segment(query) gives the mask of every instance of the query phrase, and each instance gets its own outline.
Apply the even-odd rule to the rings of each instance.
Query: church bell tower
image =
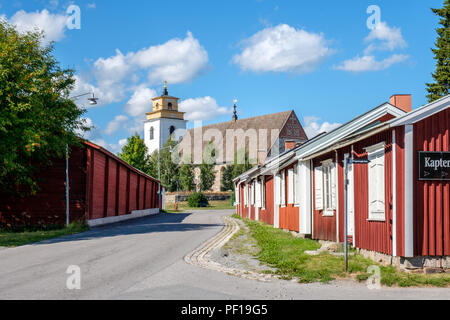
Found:
[[[184,112],[178,111],[178,100],[180,99],[169,95],[167,87],[167,83],[165,80],[163,94],[160,96],[152,99],[152,112],[146,113],[146,120],[144,124],[144,140],[150,155],[156,150],[160,150],[167,141],[172,133],[179,129],[186,130],[186,120],[184,120]]]

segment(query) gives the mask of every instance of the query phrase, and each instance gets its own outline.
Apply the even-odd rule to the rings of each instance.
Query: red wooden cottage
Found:
[[[377,252],[404,262],[405,258],[422,257],[413,261],[419,265],[431,261],[428,257],[450,267],[446,256],[450,256],[450,221],[449,198],[450,160],[449,155],[450,95],[411,112],[411,95],[394,95],[390,100],[328,133],[319,136],[278,156],[240,176],[235,181],[240,191],[238,200],[238,214],[255,219],[261,216],[250,212],[269,212],[269,218],[265,217],[265,221],[277,227],[311,235],[315,239],[343,242],[345,238],[344,225],[344,160],[368,160],[368,163],[349,164],[347,202],[348,231],[347,236],[355,246],[365,252]],[[273,195],[272,203],[267,203],[267,195]]]

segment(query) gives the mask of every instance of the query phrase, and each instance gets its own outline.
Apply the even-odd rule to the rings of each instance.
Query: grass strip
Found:
[[[62,227],[55,229],[50,228],[46,227],[45,229],[41,230],[32,229],[17,231],[6,230],[6,229],[0,230],[0,246],[7,247],[15,247],[46,240],[87,231],[89,228],[86,224],[77,222],[73,222],[67,227]]]
[[[372,274],[367,272],[368,267],[374,265],[380,267],[381,284],[389,286],[412,287],[422,287],[426,286],[441,287],[450,287],[450,274],[446,273],[434,274],[422,274],[403,272],[392,266],[383,266],[355,252],[354,255],[349,256],[349,272],[345,274],[344,265],[344,257],[332,255],[328,252],[323,252],[316,256],[308,255],[305,251],[319,249],[321,245],[315,240],[299,238],[295,237],[289,233],[261,222],[244,219],[244,221],[249,228],[250,234],[256,241],[260,249],[257,258],[263,263],[277,269],[276,273],[285,279],[297,278],[300,283],[321,282],[325,283],[338,278],[353,277],[360,281],[366,281]],[[233,217],[238,218],[235,214]]]

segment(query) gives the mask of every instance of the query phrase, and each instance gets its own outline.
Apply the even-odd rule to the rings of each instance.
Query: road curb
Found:
[[[231,275],[253,280],[263,281],[266,282],[279,278],[270,274],[263,274],[252,271],[228,267],[212,260],[209,254],[212,250],[218,249],[228,242],[234,234],[238,232],[240,228],[235,219],[226,216],[222,218],[224,220],[225,224],[224,228],[215,236],[189,254],[184,257],[184,261],[189,264],[204,268],[221,272]]]

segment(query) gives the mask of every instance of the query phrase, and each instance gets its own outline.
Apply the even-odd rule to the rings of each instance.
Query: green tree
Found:
[[[232,179],[233,179],[252,168],[253,166],[249,158],[249,154],[244,149],[240,149],[235,153],[234,157],[234,161],[232,175]]]
[[[225,191],[234,190],[233,178],[234,165],[228,165],[224,167],[223,168],[221,179],[221,191]]]
[[[215,172],[214,168],[216,161],[216,149],[214,143],[210,142],[205,149],[204,154],[202,159],[202,163],[200,166],[200,184],[199,186],[201,191],[207,191],[211,190],[214,184],[215,178]]]
[[[173,157],[172,155],[177,153],[176,142],[169,138],[160,151],[160,171],[161,181],[162,185],[166,187],[169,192],[177,191],[179,187],[179,172],[178,161],[173,161]],[[157,151],[155,155],[157,160]],[[155,169],[158,170],[158,167]]]
[[[136,134],[127,139],[127,143],[122,147],[122,152],[118,154],[119,157],[134,167],[150,175],[156,171],[152,167],[152,162],[150,162],[150,158],[148,155],[148,149],[143,139],[141,139],[139,133],[134,133]]]
[[[432,50],[434,54],[434,58],[436,61],[436,70],[432,75],[434,79],[434,83],[427,83],[427,90],[429,93],[427,97],[430,103],[450,93],[450,0],[445,0],[442,9],[431,9],[433,13],[440,17],[439,23],[441,27],[436,29],[438,36],[435,45],[436,47]]]
[[[19,33],[10,25],[0,19],[0,177],[0,192],[4,193],[25,195],[35,193],[39,188],[39,182],[36,177],[38,171],[52,164],[52,160],[65,157],[66,151],[66,145],[79,145],[80,141],[75,132],[85,131],[89,129],[80,117],[85,111],[77,107],[75,103],[69,99],[69,95],[74,86],[73,70],[61,68],[58,61],[52,55],[53,45],[43,45],[44,34],[37,32]]]
[[[181,188],[184,191],[190,191],[194,190],[195,186],[194,181],[195,174],[194,173],[194,166],[190,160],[190,156],[186,156],[179,169],[179,177]]]

